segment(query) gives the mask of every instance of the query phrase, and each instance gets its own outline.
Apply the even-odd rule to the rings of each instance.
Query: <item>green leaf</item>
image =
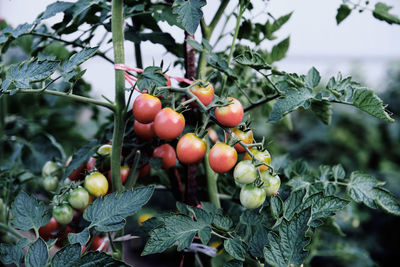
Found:
[[[169,33],[161,32],[154,32],[144,33],[135,31],[129,28],[128,29],[125,33],[125,39],[129,40],[135,43],[139,43],[143,41],[149,41],[155,44],[163,44],[161,45],[167,46],[176,45],[176,43],[174,39]]]
[[[285,57],[288,50],[290,41],[290,37],[287,37],[287,38],[278,43],[277,45],[273,46],[270,56],[270,60],[269,63],[272,63],[280,60],[284,58]]]
[[[372,90],[364,89],[357,89],[354,91],[353,98],[353,105],[373,116],[382,120],[390,122],[394,122],[395,120],[391,118],[387,111],[385,110],[386,106],[384,106],[383,102]]]
[[[94,155],[99,145],[98,140],[93,140],[91,141],[86,143],[77,150],[73,155],[71,161],[66,169],[65,173],[64,174],[64,179],[70,175],[73,171],[77,169],[83,164],[88,161],[90,157]]]
[[[244,249],[243,244],[242,242],[238,236],[236,236],[236,237],[232,239],[228,239],[224,241],[224,247],[227,253],[231,255],[233,257],[238,260],[243,261],[245,260],[246,252],[245,247]]]
[[[349,195],[352,199],[358,203],[363,203],[367,206],[371,208],[375,209],[379,207],[386,212],[395,215],[400,216],[400,204],[398,200],[388,191],[380,187],[385,183],[379,181],[370,175],[359,172],[353,172],[351,175],[349,185],[348,183],[347,191]]]
[[[90,235],[89,230],[90,229],[86,228],[84,230],[79,233],[69,233],[68,236],[68,240],[70,243],[71,244],[78,243],[81,245],[87,245],[85,244],[89,241]]]
[[[289,197],[285,200],[283,208],[284,219],[291,220],[295,214],[297,212],[302,210],[301,208],[303,200],[304,199],[306,195],[306,191],[304,190],[299,190],[295,191],[292,191]]]
[[[308,72],[305,78],[305,83],[308,87],[312,88],[316,87],[319,83],[321,79],[321,77],[318,71],[318,70],[315,69],[315,67],[312,67]]]
[[[107,232],[116,231],[124,227],[127,217],[133,214],[148,202],[154,191],[154,186],[147,186],[119,193],[115,192],[106,196],[103,198],[98,198],[90,205],[86,209],[83,215],[84,219],[90,222],[89,229],[94,228],[98,231],[103,232]]]
[[[37,82],[45,80],[56,71],[59,61],[43,61],[33,60],[35,61],[23,62],[18,66],[14,65],[9,68],[6,74],[6,79],[2,85],[2,90],[7,90],[12,83],[17,88],[26,89],[30,89],[31,87],[30,83]]]
[[[278,196],[274,197],[273,196],[270,200],[270,204],[271,212],[273,216],[275,219],[279,218],[283,211],[283,203],[280,197]]]
[[[27,231],[31,229],[35,229],[37,230],[42,226],[46,225],[51,219],[51,215],[44,202],[38,201],[35,198],[28,195],[22,190],[17,196],[14,201],[12,205],[11,211],[13,216],[11,220],[12,225],[16,228],[22,230]]]
[[[160,67],[151,66],[144,69],[143,73],[138,74],[137,86],[138,86],[140,90],[148,89],[155,85],[156,86],[158,87],[165,86],[167,81]]]
[[[63,12],[72,6],[73,6],[73,3],[61,1],[57,1],[57,2],[51,4],[46,7],[46,9],[43,14],[38,17],[42,20],[50,18],[54,16],[58,13]]]
[[[92,48],[86,48],[73,55],[66,61],[61,65],[62,70],[65,75],[70,72],[74,70],[80,65],[91,57],[97,52],[98,48],[99,47],[96,47]]]
[[[228,230],[232,228],[233,224],[232,218],[218,214],[214,215],[214,216],[212,224],[216,227],[222,230],[228,231]]]
[[[331,123],[332,111],[332,106],[330,102],[325,100],[319,101],[321,100],[312,99],[311,102],[311,109],[314,113],[324,124],[328,125]]]
[[[332,169],[333,176],[336,180],[340,179],[344,179],[346,174],[344,169],[342,165],[340,164],[333,166]]]
[[[263,256],[264,247],[268,244],[268,230],[261,224],[260,224],[253,227],[254,228],[251,233],[252,233],[248,245],[250,254],[255,257],[262,258]]]
[[[25,257],[25,265],[28,267],[34,267],[45,266],[49,258],[48,249],[46,243],[40,238],[38,238],[29,248],[29,249]]]
[[[293,12],[289,13],[280,17],[271,24],[268,20],[265,26],[265,33],[264,31],[265,37],[269,40],[273,40],[277,38],[272,34],[281,28],[290,18]]]
[[[99,0],[78,0],[71,8],[71,9],[73,13],[73,19],[75,19],[82,14],[86,14],[84,13],[92,6],[99,3],[101,1]]]
[[[115,260],[109,255],[105,253],[95,252],[90,252],[80,257],[81,253],[81,246],[78,244],[73,244],[63,248],[55,254],[51,262],[51,267],[73,267],[77,266],[92,267],[106,266],[113,267],[128,267],[128,265],[120,261]]]
[[[338,25],[351,14],[351,10],[348,5],[344,4],[343,4],[338,8],[336,18],[337,25]]]
[[[235,57],[235,61],[240,64],[242,65],[251,67],[257,70],[264,69],[271,69],[271,66],[265,62],[261,55],[255,52],[250,49],[246,49],[243,53]]]
[[[374,190],[377,197],[376,196],[375,202],[377,206],[386,212],[393,215],[400,216],[400,205],[399,201],[395,198],[395,196],[388,191],[382,188],[380,188]]]
[[[22,248],[20,246],[3,243],[1,243],[0,246],[0,261],[4,264],[14,264],[18,266],[20,266],[20,264],[24,256],[24,252]]]
[[[160,253],[177,243],[178,247],[177,246],[178,252],[190,246],[197,232],[204,228],[204,225],[198,223],[194,221],[189,217],[184,215],[171,215],[171,216],[159,218],[163,223],[163,225],[155,229],[150,232],[150,236],[142,253],[142,256],[151,254],[156,253]]]
[[[310,196],[306,199],[301,207],[301,210],[306,209],[312,207],[311,211],[312,213],[312,220],[315,220],[329,217],[335,215],[335,213],[343,208],[348,205],[349,201],[340,198],[335,196],[326,196],[321,192]]]
[[[210,225],[213,221],[213,216],[204,210],[199,208],[195,207],[188,206],[188,208],[192,213],[198,224],[202,225],[202,229],[198,230],[198,235],[200,239],[203,244],[207,244],[209,241],[211,237],[211,227]]]
[[[203,16],[202,10],[200,9],[208,3],[204,0],[175,0],[173,6],[173,13],[178,15],[177,20],[185,29],[189,34],[194,34]]]
[[[17,38],[24,34],[28,33],[32,30],[33,26],[33,24],[23,23],[25,24],[18,25],[12,32],[12,36],[15,38]]]
[[[308,223],[311,216],[311,209],[307,209],[296,215],[289,221],[285,219],[282,222],[279,226],[279,233],[270,232],[268,236],[269,243],[264,250],[264,256],[267,263],[273,266],[300,266],[308,255],[308,253],[305,248],[310,242],[310,238],[306,237],[306,233],[309,228]]]
[[[400,24],[400,18],[397,16],[390,13],[389,12],[392,8],[392,7],[385,4],[386,3],[379,2],[378,3],[377,2],[373,11],[373,16],[378,19],[384,21],[385,21],[390,24]]]
[[[225,267],[243,267],[243,261],[238,260],[234,259],[232,260],[231,260],[225,263],[224,266]]]
[[[310,106],[311,100],[314,96],[314,94],[309,88],[301,87],[296,90],[294,89],[288,90],[285,97],[277,99],[273,105],[272,110],[269,116],[268,120],[271,122],[276,122],[280,120],[284,115],[295,110],[300,107],[308,108]]]

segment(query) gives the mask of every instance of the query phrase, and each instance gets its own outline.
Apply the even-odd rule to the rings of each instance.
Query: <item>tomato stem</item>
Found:
[[[16,237],[21,239],[25,237],[22,235],[17,231],[13,228],[5,224],[0,222],[0,229],[2,229],[10,233]]]

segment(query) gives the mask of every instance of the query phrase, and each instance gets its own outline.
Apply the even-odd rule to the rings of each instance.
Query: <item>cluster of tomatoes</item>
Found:
[[[225,139],[236,140],[236,143],[228,142],[215,142],[209,153],[208,160],[211,168],[217,173],[226,173],[236,166],[234,173],[235,182],[242,187],[240,195],[241,204],[246,208],[253,209],[261,206],[267,196],[276,195],[280,186],[280,180],[278,175],[271,174],[268,167],[271,162],[271,157],[268,151],[263,149],[258,150],[252,147],[254,141],[252,131],[248,129],[240,130],[237,126],[243,121],[244,110],[242,104],[236,98],[228,97],[225,105],[216,105],[213,114],[217,123],[230,133]],[[202,161],[207,151],[207,145],[204,137],[206,132],[190,132],[181,136],[185,128],[185,119],[182,114],[170,107],[163,107],[159,97],[144,92],[136,98],[132,109],[135,120],[134,125],[134,130],[137,137],[143,140],[151,140],[156,137],[167,142],[180,137],[175,148],[168,142],[154,149],[153,156],[162,158],[162,168],[168,169],[176,165],[176,159],[185,164],[195,164]],[[189,95],[194,96],[193,101],[187,100],[195,107],[199,107],[195,101],[200,101],[203,106],[207,108],[213,101],[214,95],[214,87],[209,83],[201,82],[189,87]],[[238,153],[246,153],[241,161],[237,165]]]
[[[57,238],[56,245],[60,247],[66,242],[68,233],[79,231],[81,216],[83,212],[92,201],[92,198],[103,196],[111,192],[110,182],[111,184],[110,159],[112,146],[108,144],[102,146],[97,150],[96,154],[69,175],[68,179],[64,180],[64,184],[58,181],[62,177],[64,169],[61,164],[51,161],[46,162],[42,169],[43,185],[46,191],[54,194],[52,202],[53,206],[52,217],[49,223],[39,229],[39,235],[45,240],[53,239]],[[99,235],[95,235],[90,242],[90,250],[103,250],[108,246],[108,239]],[[125,183],[129,174],[130,169],[125,165],[121,167],[121,182]],[[68,166],[70,158],[65,165]],[[108,178],[103,174],[107,174]]]

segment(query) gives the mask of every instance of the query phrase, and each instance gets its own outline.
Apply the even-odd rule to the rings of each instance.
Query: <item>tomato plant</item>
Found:
[[[99,0],[54,1],[31,23],[8,25],[6,20],[0,19],[0,189],[0,260],[4,265],[47,266],[135,266],[143,264],[150,266],[356,266],[392,265],[398,257],[397,227],[400,214],[398,177],[400,156],[397,119],[399,110],[398,75],[394,74],[387,90],[378,91],[388,105],[372,90],[344,74],[324,78],[314,66],[304,73],[291,73],[280,63],[296,39],[284,38],[282,30],[292,19],[292,13],[275,14],[271,1],[242,0],[230,1],[177,0],[173,1]],[[343,1],[337,10],[336,23],[340,24],[357,10],[398,28],[400,20],[385,3]],[[103,78],[114,83],[113,90],[101,91]],[[86,82],[89,72],[98,74],[92,85]],[[134,48],[134,60],[125,52],[129,46]],[[317,9],[312,14],[318,24]],[[348,44],[352,36],[339,42]],[[96,71],[97,66],[104,67],[105,72]]]

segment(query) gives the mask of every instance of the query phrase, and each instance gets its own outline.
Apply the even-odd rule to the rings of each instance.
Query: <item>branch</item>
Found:
[[[87,48],[85,46],[77,43],[73,41],[68,41],[52,35],[48,34],[33,32],[31,32],[26,34],[27,35],[31,35],[48,38],[61,42],[65,43],[65,44],[79,47],[83,48]],[[101,52],[96,52],[96,56],[97,55],[101,57],[111,63],[114,64],[114,61],[112,60],[103,53]]]
[[[87,97],[85,97],[73,94],[62,92],[50,90],[36,89],[19,89],[18,88],[17,93],[36,94],[43,94],[41,93],[52,95],[68,98],[81,102],[92,104],[105,107],[111,110],[112,111],[114,111],[115,106],[109,103]],[[10,91],[3,91],[2,94],[10,94]]]
[[[252,109],[268,102],[278,98],[282,95],[279,94],[277,94],[273,95],[273,96],[262,99],[257,102],[256,102],[245,108],[244,107],[244,112],[246,112]]]
[[[209,37],[211,37],[211,35],[214,29],[218,23],[220,19],[223,14],[225,9],[229,3],[229,0],[222,0],[220,5],[211,22],[208,27],[209,27],[210,33],[211,33]]]

